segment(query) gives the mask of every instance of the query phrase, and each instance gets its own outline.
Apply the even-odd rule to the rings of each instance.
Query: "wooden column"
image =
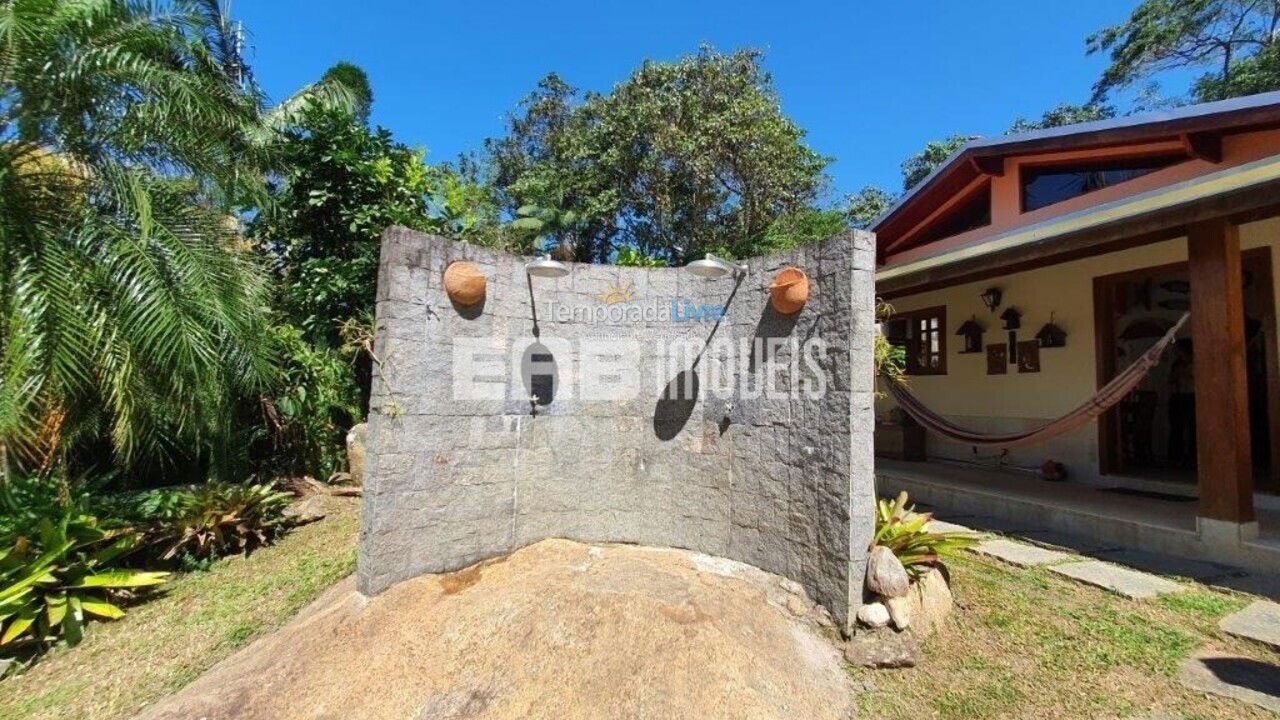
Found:
[[[1187,229],[1191,290],[1191,316],[1196,416],[1197,468],[1200,499],[1200,516],[1228,522],[1243,523],[1254,521],[1253,492],[1245,355],[1242,274],[1238,227],[1221,218],[1192,224]]]

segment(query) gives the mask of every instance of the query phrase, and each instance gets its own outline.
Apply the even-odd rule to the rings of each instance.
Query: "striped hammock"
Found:
[[[899,382],[884,378],[884,384],[901,409],[928,430],[959,443],[973,446],[1011,448],[1038,443],[1075,430],[1112,408],[1134,389],[1158,363],[1165,350],[1173,343],[1178,332],[1188,320],[1190,313],[1184,313],[1159,341],[1090,398],[1069,413],[1040,427],[1015,433],[997,434],[985,434],[956,425],[928,409]]]

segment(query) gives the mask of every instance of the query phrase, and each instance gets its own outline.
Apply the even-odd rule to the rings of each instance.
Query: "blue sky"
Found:
[[[241,0],[233,9],[249,30],[255,71],[267,91],[276,99],[311,81],[338,59],[358,63],[369,73],[375,94],[373,121],[392,130],[400,141],[428,148],[431,161],[449,160],[503,131],[503,118],[545,73],[554,70],[577,87],[604,90],[621,81],[645,58],[674,59],[706,42],[725,50],[749,45],[764,49],[785,112],[808,130],[808,142],[815,150],[833,157],[831,200],[871,182],[899,190],[901,161],[928,141],[956,132],[1000,134],[1017,115],[1033,116],[1062,101],[1084,102],[1106,59],[1084,54],[1084,36],[1103,26],[1123,20],[1137,0],[1075,0],[1069,4],[1003,0],[797,3],[667,1],[615,2],[422,2],[382,0]],[[1171,94],[1184,88],[1166,85]]]

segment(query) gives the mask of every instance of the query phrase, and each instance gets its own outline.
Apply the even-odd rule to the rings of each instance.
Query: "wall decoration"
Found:
[[[1010,307],[1003,312],[1000,317],[1004,324],[1003,327],[1007,330],[1015,330],[1020,328],[1020,323],[1021,313],[1014,307]]]
[[[446,269],[443,276],[445,290],[450,299],[459,306],[468,307],[473,306],[484,300],[486,291],[487,280],[485,276],[475,264],[463,261],[458,261],[450,264]]]
[[[986,350],[987,356],[987,374],[992,375],[1003,374],[1007,374],[1008,361],[1007,346],[1003,344],[993,344],[987,346]]]
[[[1053,322],[1055,316],[1051,311],[1050,322],[1043,326],[1035,336],[1042,348],[1058,348],[1065,347],[1067,334],[1064,330]]]
[[[783,315],[789,315],[798,312],[807,302],[810,290],[808,277],[801,269],[794,267],[787,267],[778,272],[769,288],[770,292],[770,303],[774,310]]]
[[[1040,340],[1030,340],[1018,343],[1017,348],[1017,365],[1019,373],[1036,373],[1040,372],[1040,360],[1039,358]]]
[[[1002,290],[997,287],[991,287],[984,291],[980,296],[985,306],[994,314],[994,310],[1001,304],[1002,298]]]
[[[960,353],[981,353],[983,348],[982,338],[984,331],[983,327],[976,322],[976,316],[961,325],[955,334],[964,337],[964,346]]]

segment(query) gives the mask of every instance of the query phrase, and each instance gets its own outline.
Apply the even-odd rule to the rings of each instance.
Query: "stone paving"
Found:
[[[1132,599],[1145,599],[1186,590],[1186,586],[1151,574],[1096,560],[1089,560],[1050,566],[1049,571],[1112,591]]]
[[[1008,523],[988,522],[989,518],[962,515],[953,518],[990,531],[1015,535],[1031,542],[1020,542],[1000,537],[991,537],[991,533],[943,520],[932,520],[927,528],[935,532],[970,532],[988,537],[971,550],[1020,567],[1045,567],[1051,572],[1118,593],[1135,601],[1187,590],[1188,585],[1160,576],[1182,577],[1215,586],[1280,598],[1280,577],[1254,574],[1224,565],[1114,547],[1099,546],[1076,538],[1033,529],[1012,529]],[[1178,673],[1179,682],[1189,688],[1246,702],[1280,714],[1280,668],[1253,658],[1203,651],[1184,662]],[[1260,599],[1240,611],[1223,618],[1219,624],[1223,632],[1280,649],[1280,603]],[[1171,716],[1156,714],[1143,720],[1165,720]]]
[[[1259,600],[1240,611],[1222,619],[1219,624],[1220,628],[1229,634],[1267,644],[1280,650],[1280,604],[1268,601]]]
[[[993,539],[981,543],[972,548],[975,552],[993,557],[1009,563],[1023,567],[1049,565],[1080,559],[1076,556],[1068,553],[1045,549],[1037,546],[1004,539]]]

